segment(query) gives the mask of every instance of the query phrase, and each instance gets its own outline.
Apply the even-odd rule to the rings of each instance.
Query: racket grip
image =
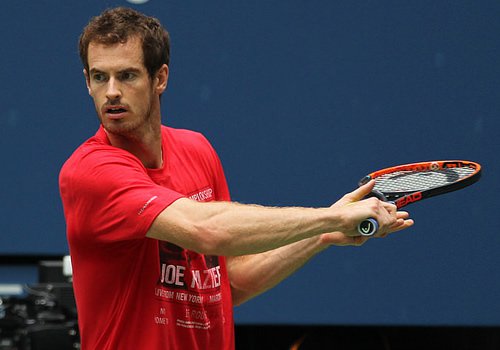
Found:
[[[360,223],[358,226],[358,232],[363,236],[371,236],[375,234],[378,230],[379,226],[377,220],[373,218],[368,218]]]

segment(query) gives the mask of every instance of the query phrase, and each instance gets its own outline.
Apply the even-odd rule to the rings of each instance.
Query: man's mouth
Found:
[[[121,107],[109,107],[106,109],[107,113],[112,114],[117,114],[126,112],[126,109]]]
[[[109,116],[116,118],[118,118],[122,116],[123,114],[127,112],[127,109],[123,106],[107,106],[105,109],[105,113]]]

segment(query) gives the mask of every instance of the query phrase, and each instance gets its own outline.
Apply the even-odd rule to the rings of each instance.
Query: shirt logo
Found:
[[[193,200],[195,200],[201,202],[206,202],[214,200],[213,196],[213,192],[214,192],[212,188],[209,187],[198,191],[194,193],[189,194],[188,197]]]
[[[150,204],[153,201],[159,197],[155,195],[156,196],[151,197],[138,212],[137,215],[141,215]]]

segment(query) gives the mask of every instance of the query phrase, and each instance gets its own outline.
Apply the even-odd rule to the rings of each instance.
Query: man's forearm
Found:
[[[318,234],[335,230],[341,228],[343,219],[335,217],[335,211],[324,208],[276,208],[251,205],[242,205],[231,202],[218,202],[200,203],[183,198],[175,202],[157,217],[148,233],[148,237],[165,240],[191,250],[206,254],[232,256],[260,253],[293,243]]]

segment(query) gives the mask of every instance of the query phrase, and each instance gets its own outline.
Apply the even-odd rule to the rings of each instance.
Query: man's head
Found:
[[[91,19],[91,20],[84,30],[80,37],[79,46],[80,57],[86,71],[89,71],[88,58],[88,48],[90,43],[95,43],[109,45],[120,43],[124,43],[132,37],[138,37],[142,42],[142,47],[144,64],[151,79],[164,63],[168,66],[170,55],[170,41],[168,32],[164,29],[156,18],[146,16],[132,9],[120,7],[104,11],[101,15]]]
[[[92,19],[85,29],[80,39],[80,53],[84,67],[84,73],[89,93],[93,99],[99,119],[108,133],[131,139],[145,138],[153,130],[159,132],[161,123],[160,106],[160,97],[166,88],[168,79],[168,62],[169,54],[168,35],[157,20],[143,15],[133,10],[124,8],[116,8],[105,12],[99,16]]]

